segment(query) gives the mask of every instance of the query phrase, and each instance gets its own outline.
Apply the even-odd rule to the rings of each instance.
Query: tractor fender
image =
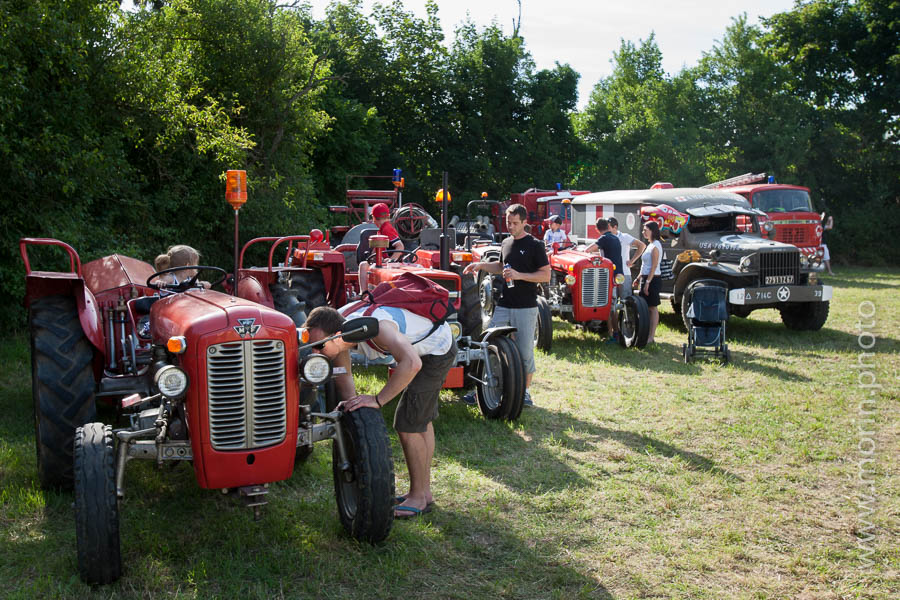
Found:
[[[484,331],[480,339],[481,342],[490,342],[493,338],[501,336],[508,335],[517,331],[516,327],[506,326],[496,327],[490,328]]]
[[[26,276],[26,307],[30,307],[31,303],[36,299],[51,295],[70,296],[75,298],[78,310],[80,323],[85,335],[90,342],[98,351],[105,353],[105,336],[103,328],[101,311],[94,295],[86,285],[84,279],[71,273],[42,272],[39,276],[32,272]]]
[[[256,277],[244,275],[240,280],[238,284],[238,291],[237,296],[244,299],[261,304],[270,308],[274,307],[273,299],[267,288]]]

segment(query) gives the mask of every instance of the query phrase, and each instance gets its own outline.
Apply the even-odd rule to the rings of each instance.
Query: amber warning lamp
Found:
[[[228,170],[226,173],[226,200],[235,210],[239,210],[247,201],[246,171],[242,170]]]
[[[246,202],[247,199],[246,170],[228,170],[226,173],[226,200],[234,210],[235,223],[234,228],[234,277],[232,289],[232,295],[237,295],[239,263],[239,210]]]
[[[435,202],[440,203],[444,201],[445,196],[444,189],[439,189],[435,197]],[[452,201],[451,193],[447,192],[446,197],[447,202]]]

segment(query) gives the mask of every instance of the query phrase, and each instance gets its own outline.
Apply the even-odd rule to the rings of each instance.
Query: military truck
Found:
[[[818,274],[822,269],[820,262],[805,255],[796,246],[772,240],[774,228],[759,226],[764,213],[752,207],[742,196],[723,190],[692,188],[665,188],[659,189],[606,191],[579,196],[572,200],[573,216],[573,234],[586,243],[596,239],[596,219],[616,216],[621,230],[639,238],[642,225],[641,208],[664,206],[686,215],[686,222],[677,234],[672,229],[663,228],[662,296],[670,299],[674,310],[688,326],[686,292],[694,282],[704,279],[715,279],[728,284],[728,313],[745,318],[758,309],[778,309],[784,325],[793,330],[820,330],[827,319],[833,288],[818,283]]]

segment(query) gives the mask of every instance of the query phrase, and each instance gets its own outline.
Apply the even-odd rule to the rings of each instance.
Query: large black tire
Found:
[[[75,516],[78,565],[81,578],[87,583],[92,585],[112,583],[121,576],[121,564],[118,503],[116,493],[115,452],[111,426],[100,423],[89,423],[77,429],[73,443],[74,453]]]
[[[537,296],[538,313],[536,322],[535,341],[535,347],[545,352],[550,352],[552,345],[552,316],[550,307],[547,299],[543,296]]]
[[[468,336],[474,339],[478,339],[483,331],[482,308],[480,300],[478,282],[475,275],[462,275],[460,270],[461,284],[461,304],[458,316],[463,336]]]
[[[92,366],[93,348],[85,336],[79,320],[77,306],[74,298],[63,296],[49,296],[32,301],[29,318],[31,339],[32,387],[38,478],[43,489],[71,489],[73,484],[73,460],[72,453],[75,429],[83,424],[97,420],[94,396],[96,385]]]
[[[785,326],[792,330],[817,331],[823,327],[828,317],[830,305],[829,301],[822,302],[813,302],[797,303],[786,306],[780,309],[781,317]]]
[[[516,420],[520,415],[524,404],[525,378],[524,368],[520,354],[513,340],[506,336],[496,336],[488,348],[488,359],[496,381],[495,385],[476,384],[476,398],[482,414],[489,419],[499,419]],[[476,377],[485,382],[485,362],[479,364]]]
[[[321,271],[316,270],[291,273],[290,286],[283,283],[270,284],[270,290],[273,296],[274,308],[290,317],[298,327],[303,325],[309,312],[313,309],[327,304],[324,279]]]
[[[690,331],[691,325],[690,319],[688,316],[688,311],[690,307],[690,295],[688,290],[689,286],[686,286],[680,302],[680,312],[682,327],[683,325],[685,332]]]
[[[337,444],[333,442],[333,473],[338,511],[341,522],[349,534],[357,540],[376,543],[386,539],[392,526],[395,489],[392,457],[387,431],[381,412],[373,408],[366,407],[343,415],[340,421],[344,446],[348,455],[349,470],[341,469],[341,459]]]
[[[642,348],[646,346],[649,337],[650,325],[649,307],[643,297],[632,295],[625,298],[622,303],[623,308],[617,316],[618,321],[620,345],[627,348],[635,347]]]

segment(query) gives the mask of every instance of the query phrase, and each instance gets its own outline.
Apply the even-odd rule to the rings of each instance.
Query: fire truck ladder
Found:
[[[755,174],[751,172],[720,181],[715,182],[702,186],[701,189],[714,189],[756,183],[767,180],[767,173],[759,173]]]

